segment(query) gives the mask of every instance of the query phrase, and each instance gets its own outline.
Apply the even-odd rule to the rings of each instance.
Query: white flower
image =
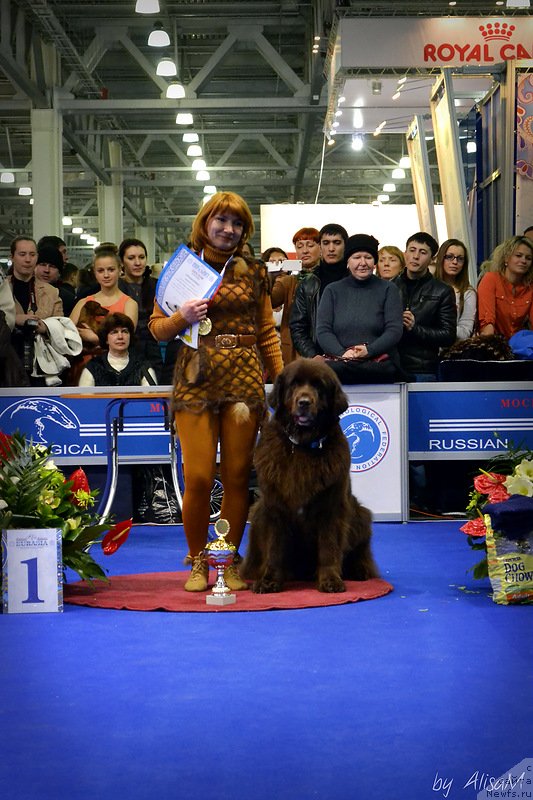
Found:
[[[517,494],[530,497],[533,497],[533,482],[527,478],[520,475],[513,475],[515,476],[510,476],[506,479],[504,484],[507,490],[511,494]]]
[[[43,463],[42,468],[46,470],[57,470],[57,468],[53,460],[49,459]]]
[[[7,502],[0,498],[0,510],[5,510],[3,509],[7,508]]]
[[[17,476],[11,476],[10,479],[13,484],[17,484],[20,480],[21,479]]]
[[[514,473],[515,475],[527,478],[531,481],[533,481],[533,460],[523,459],[516,467]]]

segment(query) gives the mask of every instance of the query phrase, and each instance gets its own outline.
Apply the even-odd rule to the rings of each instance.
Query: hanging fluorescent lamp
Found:
[[[395,192],[396,190],[396,185],[393,183],[385,183],[383,186],[383,191],[386,192]]]
[[[19,196],[31,196],[33,190],[29,187],[20,187],[18,191]]]
[[[170,38],[167,32],[163,28],[162,22],[156,21],[147,41],[148,46],[153,47],[166,47],[170,45]]]
[[[206,181],[210,180],[210,176],[209,172],[204,170],[201,170],[196,173],[196,177],[195,175],[197,181]]]
[[[176,117],[176,125],[193,125],[193,118],[192,114],[188,113],[178,113]]]
[[[62,225],[65,226],[72,226],[73,222],[71,217],[67,216],[64,216],[62,219]]]
[[[391,176],[394,179],[405,179],[406,175],[404,169],[400,167],[393,169]]]
[[[377,200],[381,203],[388,202],[390,198],[388,194],[381,194],[377,196]]]
[[[196,171],[201,170],[205,170],[206,168],[206,163],[204,159],[200,158],[196,158],[192,163],[192,164],[191,168]]]
[[[76,226],[72,228],[72,233],[75,234],[82,234],[83,232],[83,228],[78,226]]]
[[[477,145],[475,141],[468,141],[466,145],[466,149],[467,153],[476,153],[477,151]]]
[[[0,175],[0,183],[13,183],[15,182],[15,178],[14,173],[7,171],[6,172],[2,172]]]
[[[364,142],[363,138],[360,134],[356,134],[352,136],[352,141],[351,146],[354,151],[358,152],[362,150],[364,146]]]
[[[159,76],[168,77],[172,77],[177,75],[177,70],[175,62],[169,58],[164,58],[159,61],[156,70],[156,74]]]
[[[159,0],[136,0],[135,12],[141,14],[149,14],[160,13],[160,7]]]
[[[408,156],[402,156],[399,162],[399,167],[406,169],[410,169],[410,157]]]
[[[187,156],[194,157],[201,157],[203,154],[202,148],[200,145],[196,144],[190,144],[187,150]]]
[[[182,84],[178,82],[173,82],[168,85],[166,92],[166,99],[181,99],[185,97],[185,90]]]
[[[216,193],[217,189],[215,185],[206,185],[203,190],[205,195],[212,195]]]
[[[183,143],[195,143],[199,142],[199,137],[197,133],[193,132],[188,132],[183,134],[182,139]]]

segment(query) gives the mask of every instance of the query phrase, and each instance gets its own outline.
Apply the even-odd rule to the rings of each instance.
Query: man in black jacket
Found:
[[[400,291],[403,303],[403,321],[404,331],[398,347],[401,364],[410,381],[435,381],[437,376],[440,348],[450,346],[456,339],[457,312],[454,291],[450,286],[434,278],[429,269],[429,265],[438,250],[438,242],[427,232],[417,232],[407,239],[405,255],[406,265],[405,270],[393,280]]]
[[[320,238],[321,260],[318,266],[308,273],[302,273],[300,282],[296,290],[289,324],[292,340],[295,348],[299,355],[310,358],[321,357],[321,351],[316,340],[316,323],[318,304],[325,286],[348,275],[344,253],[348,234],[342,225],[330,223],[322,227],[319,233]]]

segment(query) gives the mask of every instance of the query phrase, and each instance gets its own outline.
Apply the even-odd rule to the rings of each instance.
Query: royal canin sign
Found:
[[[378,18],[344,18],[339,23],[336,40],[331,52],[331,71],[333,75],[339,71],[355,68],[389,67],[480,66],[511,60],[519,61],[533,59],[533,16],[521,17],[502,18],[455,17],[415,19],[408,17]]]
[[[511,41],[516,29],[514,24],[496,22],[490,23],[480,25],[481,42],[464,45],[446,41],[439,44],[431,43],[424,44],[424,62],[429,64],[446,62],[461,63],[490,63],[516,59],[533,59],[533,51],[520,42]]]

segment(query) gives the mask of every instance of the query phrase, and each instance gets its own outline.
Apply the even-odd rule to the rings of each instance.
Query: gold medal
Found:
[[[209,317],[206,317],[199,322],[199,334],[203,336],[209,334],[212,329],[212,323]]]

